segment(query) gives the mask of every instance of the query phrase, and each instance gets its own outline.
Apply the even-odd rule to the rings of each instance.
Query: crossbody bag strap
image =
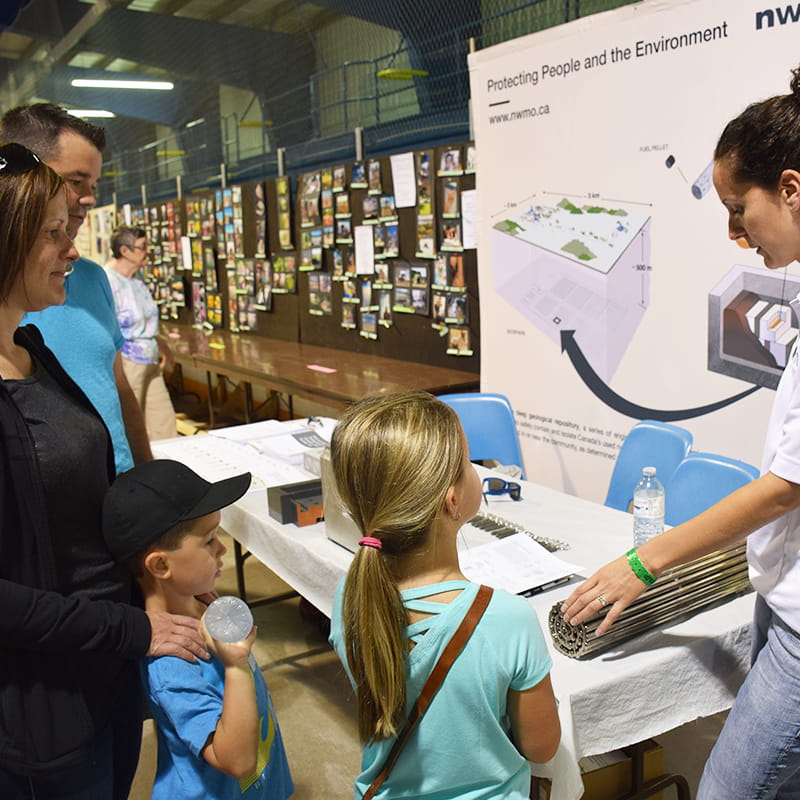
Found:
[[[450,668],[462,650],[481,618],[489,603],[493,592],[492,588],[481,585],[476,596],[462,621],[436,663],[410,713],[405,725],[399,734],[381,770],[362,797],[362,800],[371,800],[379,788],[389,775],[413,730],[433,699]]]

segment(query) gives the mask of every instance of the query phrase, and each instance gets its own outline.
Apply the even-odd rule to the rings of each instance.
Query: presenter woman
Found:
[[[751,582],[757,592],[753,634],[753,662],[706,766],[699,787],[698,800],[743,800],[800,797],[800,543],[800,355],[796,340],[777,390],[767,432],[761,477],[735,492],[696,517],[657,536],[631,553],[607,564],[576,589],[563,605],[565,620],[578,625],[608,604],[610,608],[597,633],[605,632],[633,600],[664,570],[708,553],[746,541]],[[729,237],[756,249],[768,269],[778,269],[800,259],[800,67],[794,71],[789,93],[752,104],[726,126],[716,147],[713,182],[727,213]],[[797,315],[800,295],[791,302]]]

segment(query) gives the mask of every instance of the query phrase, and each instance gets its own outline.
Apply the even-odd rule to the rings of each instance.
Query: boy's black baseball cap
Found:
[[[102,518],[103,535],[110,552],[118,562],[123,562],[143,551],[170,529],[181,522],[198,518],[228,506],[244,495],[252,480],[249,472],[213,483],[206,481],[185,465],[174,460],[158,459],[139,464],[132,469],[117,476],[107,493],[104,502]]]

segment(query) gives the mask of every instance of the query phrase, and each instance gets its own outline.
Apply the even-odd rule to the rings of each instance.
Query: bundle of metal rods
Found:
[[[625,609],[609,630],[600,637],[595,637],[595,631],[610,608],[604,608],[592,618],[576,626],[565,623],[561,610],[561,602],[554,604],[549,615],[549,629],[556,649],[567,656],[578,659],[587,658],[667,623],[673,623],[691,616],[701,610],[750,591],[746,558],[746,546],[742,545],[713,553],[665,572],[635,601]]]

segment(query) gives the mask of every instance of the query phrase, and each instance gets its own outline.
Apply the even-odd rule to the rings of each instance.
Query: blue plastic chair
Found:
[[[673,474],[665,491],[665,523],[672,526],[677,525],[697,515],[737,489],[745,485],[759,476],[759,470],[750,464],[730,458],[714,454],[697,452],[689,454],[678,466]]]
[[[604,505],[624,511],[628,511],[633,498],[633,493],[635,486],[641,478],[643,466],[654,466],[659,479],[666,487],[677,465],[690,453],[693,441],[693,435],[682,427],[653,420],[644,420],[634,425],[626,437],[617,455]]]
[[[491,459],[505,465],[518,465],[522,471],[521,478],[525,479],[524,466],[513,410],[507,398],[503,395],[490,393],[457,393],[440,395],[439,399],[454,409],[464,430],[470,449],[470,460],[477,461]]]

